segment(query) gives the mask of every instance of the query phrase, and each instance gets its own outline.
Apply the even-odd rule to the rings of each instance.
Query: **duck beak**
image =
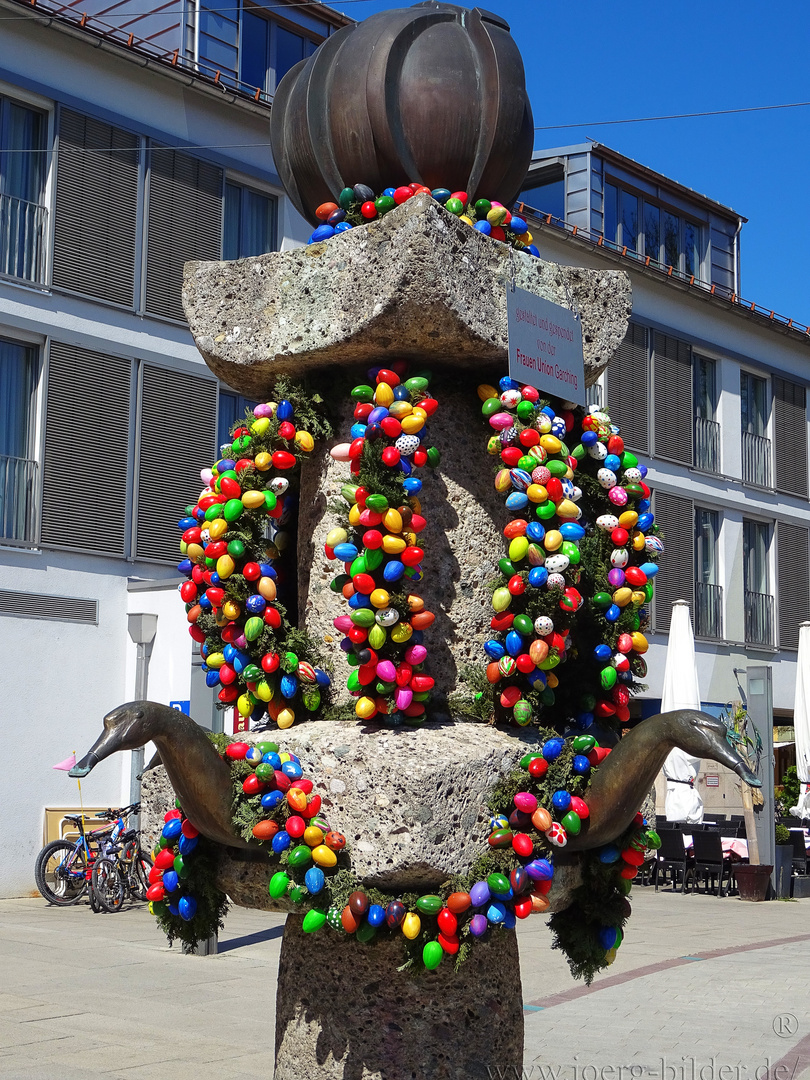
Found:
[[[120,710],[116,710],[105,717],[105,724],[101,734],[87,753],[70,771],[68,775],[78,779],[85,777],[99,762],[122,749],[131,748],[131,742],[125,746],[126,738],[126,726],[115,725],[107,728],[106,721],[115,716]]]
[[[748,767],[741,758],[739,762],[735,767],[733,771],[737,773],[749,786],[757,788],[762,787],[762,782]]]
[[[89,751],[68,773],[69,777],[80,779],[86,776],[93,769],[100,759],[93,751]]]

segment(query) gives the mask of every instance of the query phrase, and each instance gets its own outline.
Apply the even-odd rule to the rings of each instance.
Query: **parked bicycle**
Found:
[[[35,879],[38,890],[47,901],[56,906],[68,906],[74,904],[86,894],[90,886],[93,866],[99,857],[106,853],[106,845],[114,842],[124,833],[126,817],[138,810],[140,804],[134,804],[119,810],[109,809],[96,815],[110,820],[110,825],[86,833],[82,815],[65,815],[65,819],[73,823],[80,833],[75,842],[67,839],[56,840],[46,844],[38,856],[35,865]]]
[[[106,845],[105,853],[94,862],[91,875],[91,905],[105,911],[118,912],[127,897],[145,902],[149,882],[149,874],[152,868],[152,858],[141,848],[138,831],[130,829]]]

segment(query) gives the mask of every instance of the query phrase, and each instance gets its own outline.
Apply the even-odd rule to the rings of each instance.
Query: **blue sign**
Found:
[[[170,701],[169,704],[170,708],[174,709],[180,712],[190,716],[190,700],[183,701],[179,700],[177,701]]]

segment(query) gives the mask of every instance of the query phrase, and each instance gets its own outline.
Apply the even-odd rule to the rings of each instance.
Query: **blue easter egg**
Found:
[[[583,755],[574,755],[572,766],[574,772],[580,775],[586,775],[590,769],[590,764],[587,757]]]
[[[277,580],[277,573],[270,563],[261,563],[260,566],[261,575],[264,577],[269,577],[274,580]]]
[[[382,925],[385,920],[385,909],[377,904],[372,904],[369,908],[366,917],[369,924],[374,927],[378,927]]]
[[[388,187],[381,193],[385,196],[392,198],[394,197],[396,189],[392,187]],[[449,192],[447,198],[451,197]]]
[[[499,387],[502,393],[508,390],[519,390],[519,383],[510,377],[508,376],[503,376],[499,381]]]
[[[281,677],[280,684],[280,691],[282,696],[286,699],[292,699],[298,691],[298,680],[294,675],[286,674]]]
[[[610,865],[617,862],[621,858],[621,853],[618,847],[612,844],[608,844],[601,848],[598,853],[599,861],[606,865]]]
[[[177,570],[182,574],[190,578],[193,569],[193,565],[190,559],[184,559],[179,563],[177,565]]]
[[[188,855],[195,849],[199,841],[199,837],[186,837],[185,835],[181,835],[179,841],[179,851],[181,855]]]
[[[319,668],[314,668],[317,686],[327,687],[327,686],[331,685],[331,679],[327,672]]]
[[[394,399],[400,401],[409,400],[410,394],[407,388],[402,384],[401,384],[394,388],[393,387]]]
[[[603,467],[615,472],[619,470],[621,466],[620,458],[614,454],[608,454],[603,462]]]
[[[325,882],[325,876],[321,867],[313,866],[305,873],[305,884],[310,894],[315,895],[319,894],[323,889]]]
[[[416,494],[422,489],[422,480],[416,477],[408,477],[403,482],[403,487],[406,492],[411,495]]]
[[[502,643],[494,639],[490,639],[484,643],[484,650],[487,655],[491,659],[496,661],[502,658],[505,654],[505,649]]]
[[[268,809],[274,808],[280,804],[284,797],[283,793],[278,790],[274,790],[263,795],[261,799],[261,804],[263,808]]]
[[[539,250],[535,244],[531,244],[524,250],[528,253],[534,256],[539,258],[540,254]]]
[[[521,635],[514,630],[510,630],[506,636],[506,649],[509,654],[514,657],[520,655],[523,650],[523,639]]]
[[[640,569],[644,572],[648,579],[653,578],[657,575],[659,568],[658,564],[651,562],[642,563]]]
[[[218,670],[209,670],[206,674],[205,678],[206,686],[210,688],[216,687],[220,682]]]
[[[515,929],[517,919],[513,911],[507,909],[505,912],[502,924],[505,929]]]
[[[177,903],[169,903],[168,909],[171,914],[175,916],[179,916],[179,909]]]
[[[537,881],[550,880],[553,876],[553,868],[550,862],[543,858],[533,860],[526,865],[525,869],[531,879]]]
[[[548,761],[556,760],[560,755],[564,747],[564,740],[556,737],[545,742],[542,748],[542,756]]]
[[[523,469],[514,468],[509,471],[509,475],[513,488],[520,492],[525,492],[532,483],[531,475]]]
[[[173,818],[166,822],[163,827],[161,835],[168,840],[174,840],[180,835],[182,827],[182,821],[178,818]]]
[[[303,774],[302,768],[297,760],[290,760],[283,763],[280,770],[291,780],[296,780],[301,778]]]
[[[370,425],[374,424],[378,424],[389,415],[389,411],[386,407],[378,406],[373,408],[367,419],[367,423]]]
[[[275,854],[280,854],[285,850],[291,846],[291,836],[285,831],[280,831],[273,836],[271,843],[272,848]]]
[[[402,457],[399,462],[399,466],[400,472],[407,476],[412,472],[412,467],[410,462],[404,457]]]
[[[257,765],[261,763],[262,759],[262,752],[256,747],[250,747],[246,753],[244,760],[255,767]]]
[[[307,244],[311,244],[326,240],[334,236],[335,232],[335,228],[327,224],[323,224],[314,230],[309,239]]]
[[[452,193],[449,189],[443,188],[432,189],[431,193],[432,197],[438,202],[443,205],[446,203],[451,196]]]
[[[555,410],[549,405],[545,405],[541,410],[541,412],[549,417],[553,421],[556,415]]]
[[[513,215],[509,224],[508,228],[517,235],[521,235],[528,231],[528,227],[527,222],[523,219],[514,215]]]
[[[526,677],[532,686],[536,689],[544,689],[547,684],[547,678],[545,673],[539,669],[535,669],[527,674]]]
[[[353,440],[359,438],[365,437],[367,430],[366,424],[356,423],[352,425],[350,431],[351,439]]]
[[[333,549],[336,557],[342,562],[351,562],[356,559],[359,553],[357,547],[353,544],[345,542],[339,544]]]
[[[582,712],[577,714],[575,718],[578,729],[584,730],[591,726],[594,721],[594,716],[592,712]]]
[[[197,525],[197,520],[193,517],[183,517],[178,523],[178,527],[182,532]]]
[[[189,895],[185,895],[180,898],[178,905],[179,916],[185,921],[191,921],[195,916],[197,909],[197,899]]]
[[[275,752],[268,752],[263,756],[262,760],[264,763],[271,764],[274,769],[281,769],[281,762],[279,754]]]
[[[636,524],[636,528],[643,532],[647,532],[654,522],[654,515],[648,512],[646,513],[641,513]]]
[[[645,478],[648,472],[648,466],[641,464],[637,466],[641,474],[642,478]]]
[[[293,406],[288,400],[282,399],[278,404],[276,410],[276,418],[280,421],[291,421],[294,414]]]
[[[544,567],[534,567],[529,572],[528,577],[528,581],[531,586],[538,588],[543,587],[546,583],[548,579],[548,570]]]
[[[557,790],[552,797],[552,803],[555,809],[562,812],[566,812],[570,808],[571,802],[571,796],[569,792],[562,790]]]
[[[249,596],[246,602],[246,608],[249,613],[253,615],[262,615],[267,605],[267,603],[264,597],[258,594],[254,594]]]
[[[492,227],[490,223],[486,220],[476,221],[473,227],[478,232],[488,236],[491,235]]]
[[[393,583],[401,579],[405,572],[405,565],[396,559],[394,559],[385,564],[383,571],[383,576],[386,582]]]
[[[490,924],[497,925],[503,923],[506,915],[506,910],[503,904],[499,902],[494,902],[487,907],[486,916],[487,920]]]
[[[354,610],[369,608],[372,606],[369,597],[361,593],[356,592],[349,598],[349,607]]]
[[[598,440],[598,434],[594,431],[590,430],[582,433],[581,440],[582,445],[586,447],[594,445]]]
[[[528,523],[526,530],[526,536],[531,542],[541,542],[545,535],[545,528],[540,521],[533,521]]]
[[[164,888],[167,893],[175,892],[179,886],[179,878],[177,873],[173,870],[166,870],[161,880]]]
[[[593,652],[596,659],[603,662],[609,660],[612,655],[612,649],[607,644],[601,643],[594,648]]]
[[[198,602],[203,611],[210,611],[213,606],[207,596],[204,595],[199,598]]]
[[[600,929],[598,933],[598,939],[601,946],[607,951],[611,949],[615,946],[617,938],[617,927],[605,926]]]
[[[611,605],[604,614],[605,619],[609,622],[616,622],[619,618],[621,614],[621,610],[616,604],[611,604]]]
[[[564,540],[572,542],[577,542],[585,537],[585,529],[577,523],[568,521],[561,524],[559,530]]]
[[[353,227],[351,223],[347,221],[342,221],[335,225],[335,233],[338,234],[352,229]]]

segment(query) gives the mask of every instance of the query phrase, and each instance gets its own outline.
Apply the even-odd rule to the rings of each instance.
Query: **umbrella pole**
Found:
[[[751,790],[747,784],[740,780],[740,785],[748,848],[749,865],[760,865],[759,849]]]

